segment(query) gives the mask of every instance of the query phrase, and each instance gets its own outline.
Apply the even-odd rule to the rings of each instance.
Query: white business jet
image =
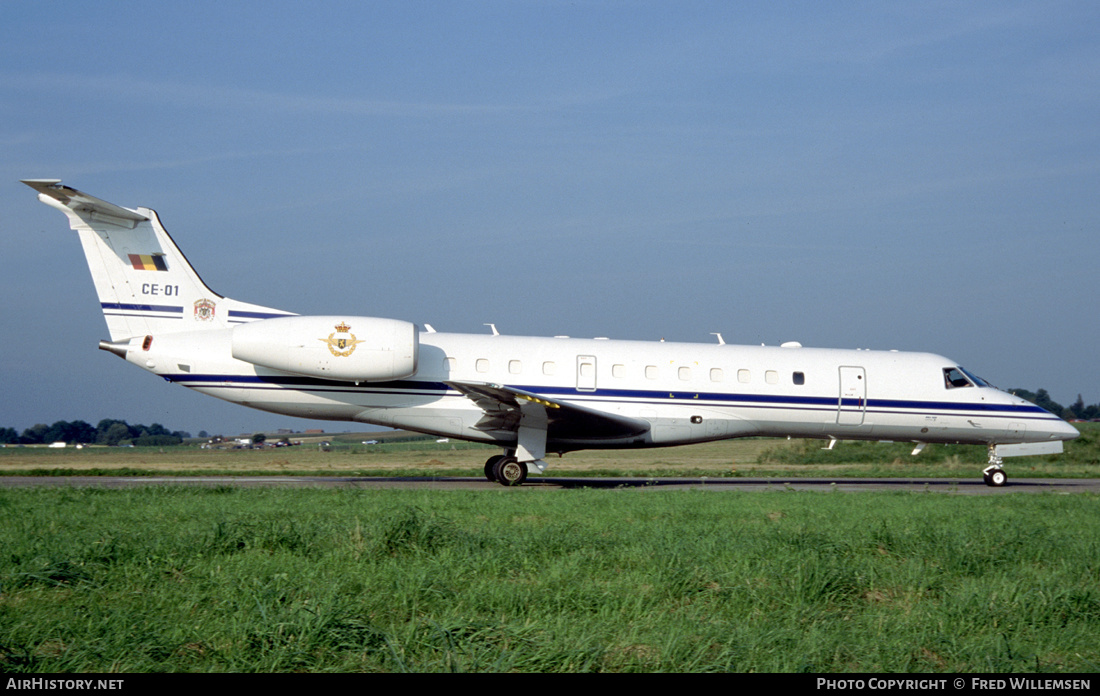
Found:
[[[368,423],[501,446],[503,452],[485,462],[485,477],[505,485],[520,485],[531,471],[544,472],[546,454],[580,450],[669,446],[749,436],[816,438],[827,440],[911,440],[915,455],[929,443],[985,444],[990,451],[985,483],[1004,486],[1003,456],[1062,453],[1062,442],[1080,435],[1070,424],[1023,399],[996,389],[947,358],[928,353],[804,348],[793,342],[776,347],[706,344],[507,336],[496,331],[480,335],[442,333],[401,320],[352,315],[306,316],[225,298],[206,287],[151,209],[118,207],[51,180],[25,180],[43,202],[64,213],[81,240],[111,337],[98,346],[168,380],[228,401],[289,416]]]

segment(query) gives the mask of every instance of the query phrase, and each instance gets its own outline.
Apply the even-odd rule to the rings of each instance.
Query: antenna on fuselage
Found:
[[[496,336],[500,335],[494,323],[485,323],[484,325],[491,327],[492,335]]]
[[[721,333],[713,332],[712,331],[711,335],[715,335],[717,337],[719,346],[720,345],[725,345],[725,342],[723,338]]]

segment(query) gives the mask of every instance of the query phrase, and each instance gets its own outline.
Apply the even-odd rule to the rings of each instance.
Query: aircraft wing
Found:
[[[517,431],[522,415],[534,410],[545,413],[548,441],[621,439],[642,435],[650,429],[649,421],[605,412],[537,394],[513,387],[488,383],[449,381],[445,384],[464,394],[484,411],[485,415],[477,426],[481,430]]]

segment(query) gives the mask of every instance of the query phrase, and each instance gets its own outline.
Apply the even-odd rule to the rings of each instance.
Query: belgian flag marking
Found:
[[[128,254],[129,258],[134,270],[145,271],[168,271],[167,266],[163,254],[150,255]]]

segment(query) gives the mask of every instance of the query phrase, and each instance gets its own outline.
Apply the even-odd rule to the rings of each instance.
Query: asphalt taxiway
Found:
[[[572,477],[532,477],[519,488],[551,491],[578,488],[667,490],[704,489],[710,491],[747,491],[788,490],[834,492],[897,491],[972,495],[994,495],[1018,493],[1100,493],[1100,479],[1010,479],[1004,487],[990,487],[978,479],[914,478],[815,478],[811,479],[783,478]],[[0,476],[0,487],[97,487],[117,489],[151,486],[168,486],[301,487],[326,487],[440,490],[502,490],[501,485],[474,477],[355,477],[333,476],[150,476],[130,477],[96,476]]]

